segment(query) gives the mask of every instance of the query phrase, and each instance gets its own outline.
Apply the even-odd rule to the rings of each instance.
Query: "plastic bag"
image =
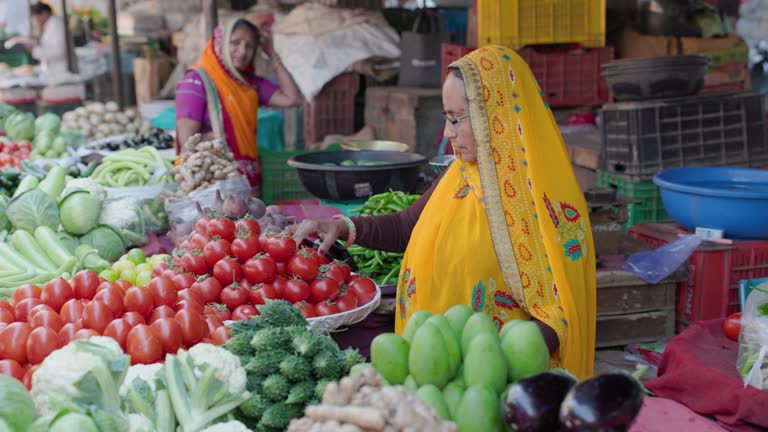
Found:
[[[166,194],[174,191],[178,186],[174,184],[160,184],[156,185],[116,188],[104,188],[107,194],[107,200],[129,199],[133,201],[141,212],[143,217],[145,232],[162,233],[167,231],[169,227],[168,216],[166,212],[163,198]]]
[[[674,272],[693,254],[704,239],[694,235],[682,237],[655,250],[635,253],[629,257],[621,269],[636,275],[647,282],[653,284],[660,282]]]
[[[746,386],[750,385],[761,390],[768,391],[768,284],[763,284],[753,289],[747,300],[741,318],[741,329],[739,339],[739,348],[737,360],[737,366]]]
[[[221,196],[233,196],[245,199],[251,196],[252,190],[248,181],[242,175],[228,179],[220,181],[204,189],[195,191],[181,198],[170,196],[165,199],[165,208],[171,229],[170,236],[177,245],[176,239],[183,239],[191,232],[197,219],[203,216],[199,210],[214,209],[222,204],[217,202],[216,192],[220,190]]]

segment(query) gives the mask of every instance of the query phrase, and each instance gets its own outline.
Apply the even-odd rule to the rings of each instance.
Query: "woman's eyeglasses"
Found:
[[[450,117],[446,112],[442,112],[442,115],[446,121],[450,123],[454,126],[457,126],[458,123],[467,118],[471,115],[470,114],[466,114],[462,116],[455,118]]]

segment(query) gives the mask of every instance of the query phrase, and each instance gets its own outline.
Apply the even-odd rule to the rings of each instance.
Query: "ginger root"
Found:
[[[324,392],[321,405],[309,406],[305,408],[305,417],[292,420],[288,432],[347,432],[404,432],[408,431],[431,432],[459,432],[456,423],[442,421],[435,411],[413,393],[401,386],[393,387],[382,386],[382,377],[374,369],[370,368],[345,378],[337,383],[329,383]]]

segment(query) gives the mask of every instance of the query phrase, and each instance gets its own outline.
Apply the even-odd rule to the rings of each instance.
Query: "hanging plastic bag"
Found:
[[[750,385],[761,390],[768,391],[768,284],[763,284],[753,289],[746,301],[741,319],[741,329],[739,339],[739,348],[737,360],[737,366],[746,386]]]
[[[693,235],[682,237],[655,250],[636,253],[630,256],[625,263],[622,270],[632,273],[649,283],[656,284],[664,279],[677,270],[697,249],[703,240],[703,238]]]

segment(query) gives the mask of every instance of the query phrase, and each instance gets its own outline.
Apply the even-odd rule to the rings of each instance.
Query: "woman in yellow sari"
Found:
[[[485,46],[451,65],[443,89],[445,136],[450,139],[458,157],[435,186],[412,207],[401,214],[377,217],[305,222],[291,229],[298,240],[315,233],[323,238],[322,253],[340,236],[369,248],[397,250],[407,244],[397,291],[396,331],[401,333],[408,318],[417,309],[440,313],[459,303],[489,314],[499,325],[511,319],[534,319],[539,325],[552,353],[552,366],[564,367],[582,379],[593,374],[596,309],[596,269],[593,243],[584,196],[575,178],[565,146],[553,116],[529,67],[513,50],[498,46]]]

